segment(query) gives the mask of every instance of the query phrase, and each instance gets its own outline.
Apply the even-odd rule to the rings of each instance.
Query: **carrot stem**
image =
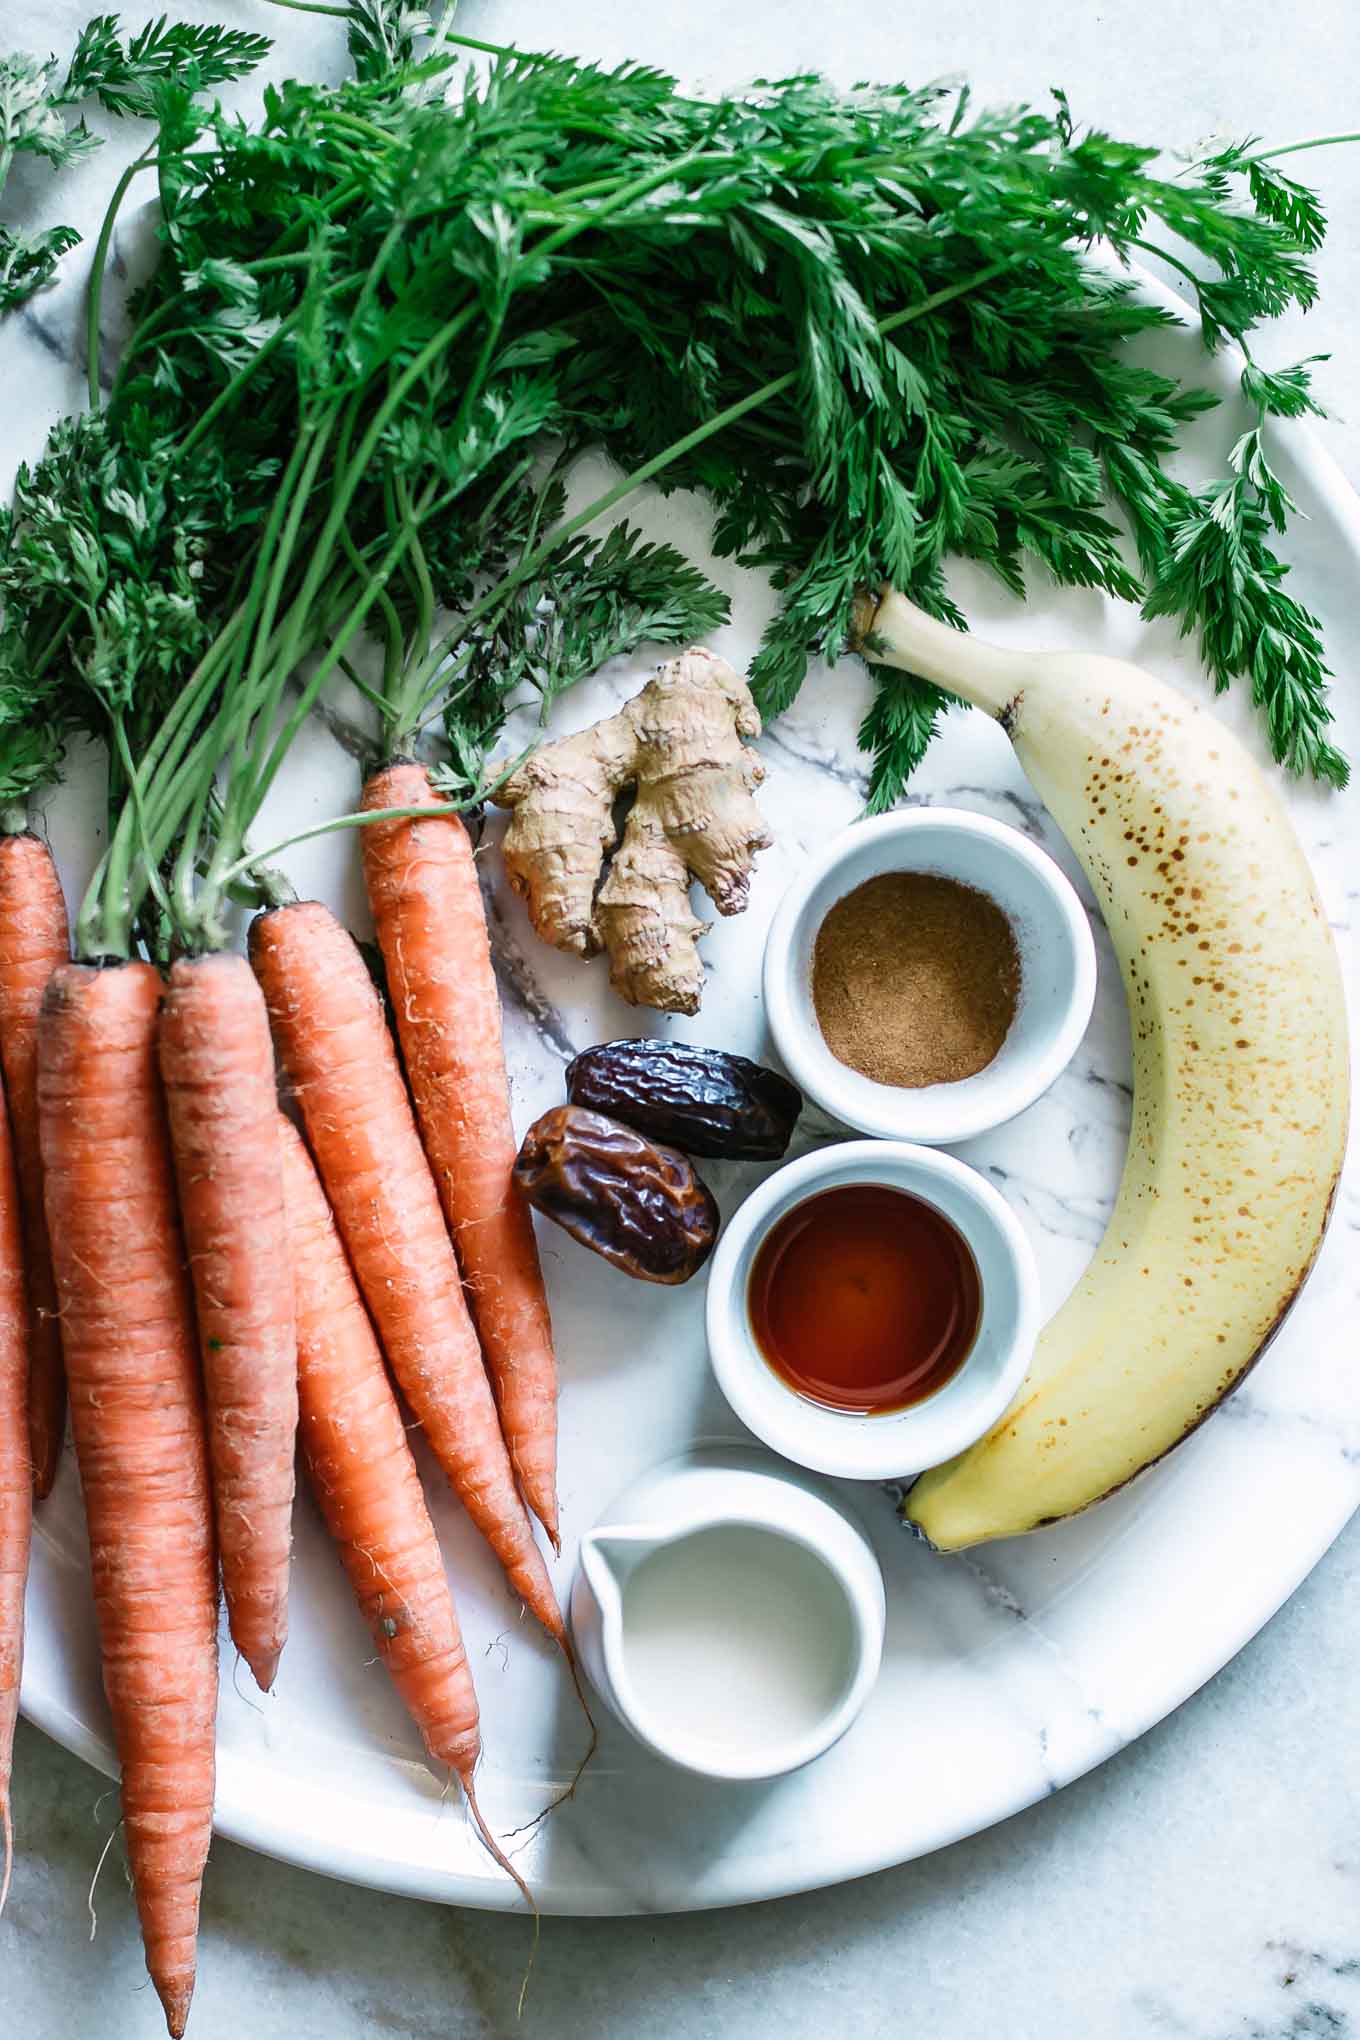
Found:
[[[153,144],[126,168],[117,182],[103,218],[92,256],[91,271],[87,292],[86,333],[87,357],[87,391],[91,410],[99,410],[101,399],[99,372],[100,356],[100,321],[103,287],[107,258],[119,211],[135,176],[156,161],[157,145]]]

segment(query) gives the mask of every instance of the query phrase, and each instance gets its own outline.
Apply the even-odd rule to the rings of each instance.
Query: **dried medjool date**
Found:
[[[528,1202],[628,1275],[657,1283],[678,1284],[688,1280],[706,1261],[717,1238],[720,1220],[716,1201],[684,1155],[598,1113],[567,1104],[541,1115],[525,1136],[513,1172]]]
[[[654,1038],[617,1040],[582,1051],[567,1068],[567,1090],[571,1103],[611,1115],[651,1137],[696,1155],[733,1159],[772,1160],[784,1155],[803,1104],[802,1094],[790,1080],[746,1058],[720,1050]]]

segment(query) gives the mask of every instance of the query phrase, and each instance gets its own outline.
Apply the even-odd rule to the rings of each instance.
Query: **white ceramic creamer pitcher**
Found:
[[[874,1685],[881,1659],[885,1614],[882,1572],[867,1541],[817,1481],[760,1452],[718,1447],[699,1449],[649,1472],[630,1486],[583,1541],[571,1603],[572,1625],[584,1669],[610,1708],[644,1745],[674,1764],[714,1778],[757,1781],[794,1770],[823,1753],[847,1730]]]

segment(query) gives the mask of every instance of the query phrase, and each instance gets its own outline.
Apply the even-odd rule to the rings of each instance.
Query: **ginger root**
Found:
[[[667,663],[619,713],[578,734],[544,745],[498,790],[496,803],[514,811],[503,845],[506,872],[542,940],[582,957],[608,951],[613,989],[630,1003],[689,1015],[698,1011],[705,977],[697,943],[709,925],[695,918],[688,898],[691,876],[702,884],[723,916],[739,914],[747,906],[754,854],[773,840],[752,797],[765,769],[744,741],[760,734],[760,717],[744,681],[726,662],[702,648],[693,648]],[[616,799],[629,784],[637,789],[620,841],[613,821]],[[609,873],[597,892],[600,870],[612,851]]]

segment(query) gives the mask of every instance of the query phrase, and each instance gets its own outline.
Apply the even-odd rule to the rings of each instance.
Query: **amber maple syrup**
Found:
[[[748,1288],[748,1311],[756,1342],[772,1370],[801,1395],[825,1407],[856,1414],[887,1414],[925,1400],[956,1373],[974,1342],[982,1306],[977,1265],[961,1232],[933,1206],[910,1194],[876,1184],[833,1187],[798,1204],[771,1229],[755,1257]]]

